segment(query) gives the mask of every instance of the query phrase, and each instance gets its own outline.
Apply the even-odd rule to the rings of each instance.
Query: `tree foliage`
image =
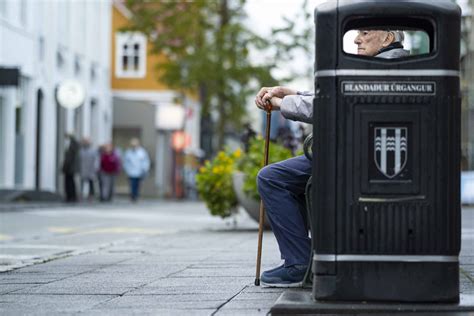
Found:
[[[295,23],[287,19],[287,26],[274,30],[270,39],[263,38],[255,33],[245,22],[244,0],[149,1],[143,0],[127,0],[126,5],[133,14],[127,30],[138,31],[146,34],[152,44],[152,53],[166,56],[156,66],[159,79],[172,88],[184,92],[189,92],[197,94],[203,110],[203,116],[209,117],[210,113],[215,113],[217,118],[215,132],[218,138],[218,147],[223,148],[225,131],[239,128],[244,118],[247,99],[261,85],[273,85],[277,82],[270,72],[282,61],[291,58],[290,51],[296,48],[308,49],[310,43],[309,28],[298,35],[294,31]],[[274,49],[274,57],[256,64],[250,60],[250,51],[264,51],[270,47]],[[306,14],[306,19],[310,16]]]

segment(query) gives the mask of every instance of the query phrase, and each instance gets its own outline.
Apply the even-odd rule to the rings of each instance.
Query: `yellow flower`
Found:
[[[239,147],[238,149],[234,151],[234,155],[237,159],[238,158],[241,156],[241,151]]]
[[[212,173],[219,174],[223,173],[221,172],[224,171],[224,167],[222,166],[216,166],[212,168]]]

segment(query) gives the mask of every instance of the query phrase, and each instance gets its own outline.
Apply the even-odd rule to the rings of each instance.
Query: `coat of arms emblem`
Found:
[[[407,137],[408,129],[405,127],[375,127],[374,148],[374,160],[379,171],[386,177],[391,179],[397,176],[403,170],[406,165],[407,159]]]

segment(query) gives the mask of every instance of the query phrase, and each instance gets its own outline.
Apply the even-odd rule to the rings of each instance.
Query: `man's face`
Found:
[[[360,55],[370,56],[374,56],[378,54],[379,50],[389,45],[387,44],[388,38],[388,32],[384,31],[376,30],[362,30],[357,32],[359,33],[353,42],[358,45],[358,49],[357,53]]]

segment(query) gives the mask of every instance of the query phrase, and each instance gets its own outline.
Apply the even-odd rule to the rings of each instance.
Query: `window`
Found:
[[[15,178],[15,185],[18,187],[22,187],[24,180],[25,136],[25,127],[26,119],[25,115],[27,108],[26,109],[29,89],[29,80],[23,76],[20,80],[20,85],[17,90],[16,102],[15,107],[15,168],[14,172]]]
[[[116,77],[123,78],[142,78],[146,76],[146,39],[144,35],[137,33],[116,33]]]
[[[45,39],[43,35],[40,35],[38,41],[38,58],[40,62],[44,62],[45,56]]]
[[[363,29],[353,29],[346,32],[343,39],[343,48],[344,52],[353,55],[379,57],[393,59],[412,56],[430,54],[430,38],[426,32],[422,30],[388,29],[371,29],[365,28]],[[382,57],[386,55],[390,57]]]
[[[63,53],[58,48],[58,51],[56,53],[56,61],[57,69],[60,71],[64,70],[65,66],[65,58]]]
[[[97,65],[94,63],[92,63],[90,67],[90,71],[89,73],[90,77],[90,81],[91,83],[95,83],[97,79]]]
[[[79,77],[81,75],[82,71],[82,67],[81,58],[78,56],[75,57],[74,68],[74,72],[76,77]]]
[[[342,27],[343,33],[343,41],[342,45],[344,53],[363,58],[371,58],[375,57],[387,60],[393,60],[424,57],[435,54],[436,47],[434,27],[431,21],[425,18],[412,17],[407,17],[402,19],[395,17],[385,17],[383,18],[358,18],[347,21]]]

